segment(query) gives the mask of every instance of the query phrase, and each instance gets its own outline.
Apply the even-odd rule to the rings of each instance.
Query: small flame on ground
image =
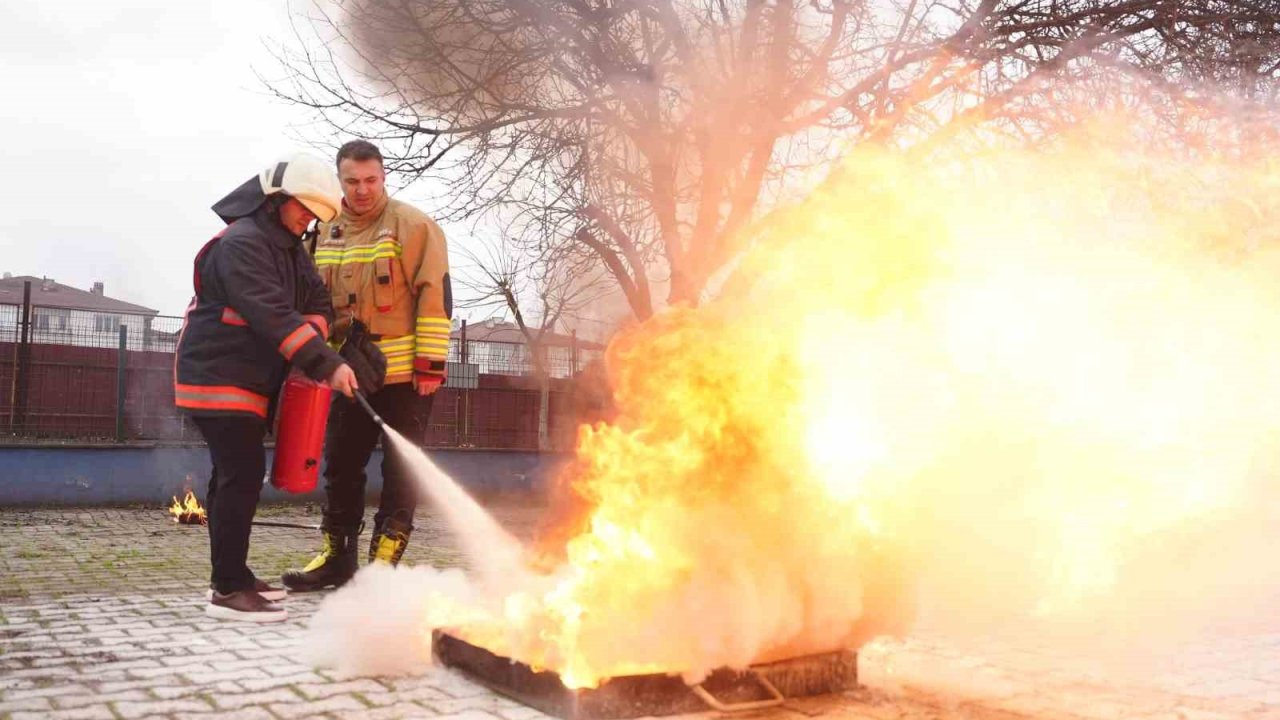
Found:
[[[185,497],[180,501],[175,495],[169,508],[169,512],[175,522],[181,524],[203,525],[207,524],[207,515],[206,511],[196,498],[191,490],[187,490]]]

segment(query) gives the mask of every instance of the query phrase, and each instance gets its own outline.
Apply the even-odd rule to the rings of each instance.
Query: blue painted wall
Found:
[[[0,506],[39,505],[79,505],[168,502],[189,487],[203,498],[211,468],[207,450],[201,446],[34,446],[0,446]],[[541,493],[567,457],[523,452],[442,449],[429,451],[432,460],[474,494]],[[323,477],[313,493],[297,495],[285,494],[268,485],[264,490],[263,501],[323,501]],[[381,492],[381,450],[377,450],[368,468],[370,496]],[[268,468],[272,461],[268,450]]]

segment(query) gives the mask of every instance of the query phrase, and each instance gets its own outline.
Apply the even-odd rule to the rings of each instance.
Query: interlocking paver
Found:
[[[214,705],[219,709],[238,710],[248,706],[262,706],[278,703],[293,703],[303,697],[289,688],[283,688],[264,692],[234,694],[228,693],[221,693],[213,696]]]
[[[359,715],[363,720],[418,720],[438,717],[434,711],[410,702],[399,702],[395,704],[366,710]]]
[[[501,720],[499,716],[493,713],[481,710],[471,709],[459,712],[442,714],[435,716],[437,720]]]
[[[540,711],[529,707],[517,705],[518,706],[499,709],[497,712],[504,720],[543,720],[550,717]]]
[[[269,677],[263,677],[240,681],[239,685],[250,691],[256,691],[280,687],[287,687],[305,683],[324,682],[323,678],[311,670],[297,671],[292,675]]]
[[[454,715],[466,713],[472,711],[479,711],[491,715],[497,714],[504,709],[510,709],[510,701],[486,693],[464,698],[452,698],[435,700],[425,703],[443,715]]]
[[[53,707],[51,701],[46,697],[30,697],[22,699],[8,700],[0,701],[0,714],[22,711],[32,711],[49,710]]]
[[[46,713],[15,713],[10,720],[116,720],[116,714],[106,706],[98,705],[65,710],[57,710]]]
[[[168,700],[200,696],[233,695],[243,694],[244,690],[238,683],[227,681],[213,684],[153,684],[147,691],[158,699]]]
[[[358,713],[362,714],[368,710],[368,706],[356,698],[349,695],[342,695],[301,703],[277,703],[266,706],[273,712],[282,718],[297,718],[310,717],[325,713]]]
[[[72,694],[70,690],[66,690],[66,694],[59,695],[55,700],[57,707],[63,709],[84,707],[94,705],[102,705],[115,702],[141,702],[150,699],[150,694],[146,691],[139,689],[132,689],[113,692],[104,692],[100,690],[96,693]]]
[[[12,702],[32,698],[38,698],[61,695],[90,692],[86,686],[77,684],[61,685],[39,688],[31,688],[7,692],[6,699]]]
[[[387,688],[374,680],[368,678],[334,683],[316,683],[300,684],[295,687],[303,696],[309,699],[323,699],[337,694],[358,693],[374,693],[379,694],[387,692]]]
[[[181,714],[206,712],[211,709],[210,704],[201,699],[175,699],[173,700],[159,700],[136,702],[125,702],[115,703],[114,707],[119,714],[125,717],[134,717],[141,718],[149,715],[166,714]]]
[[[290,621],[270,626],[223,623],[203,617],[203,594],[207,587],[207,536],[203,529],[175,526],[157,509],[19,510],[0,510],[0,718],[215,718],[219,720],[279,720],[296,717],[427,718],[434,720],[545,720],[543,713],[497,696],[452,670],[439,668],[414,676],[370,678],[309,667],[299,657],[305,626],[325,595],[300,595],[289,598]],[[862,674],[867,687],[841,695],[789,702],[784,708],[752,714],[752,720],[917,720],[949,718],[996,720],[1033,717],[1039,720],[1270,720],[1280,717],[1280,632],[1279,624],[1243,637],[1225,638],[1180,651],[1169,668],[1152,666],[1142,682],[1121,682],[1086,663],[1044,663],[1055,658],[1052,644],[1032,640],[982,646],[950,644],[924,633],[902,641],[878,642],[863,650]],[[311,531],[255,527],[250,563],[262,577],[271,578],[314,553],[318,537]],[[461,557],[438,518],[423,517],[405,562],[413,564],[457,565]],[[538,522],[538,507],[500,509],[498,517],[520,535]],[[274,506],[261,509],[275,520],[315,522],[302,507]],[[707,720],[712,715],[700,714],[674,720]],[[911,676],[910,668],[935,670]]]
[[[194,684],[208,685],[228,681],[249,681],[261,679],[263,674],[260,668],[245,668],[238,670],[227,671],[197,670],[185,670],[178,673],[179,676]]]

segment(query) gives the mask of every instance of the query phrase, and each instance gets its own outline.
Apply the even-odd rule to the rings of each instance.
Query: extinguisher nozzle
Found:
[[[385,429],[385,423],[368,401],[364,394],[359,391],[355,391],[354,396],[357,401],[370,416],[379,427]]]

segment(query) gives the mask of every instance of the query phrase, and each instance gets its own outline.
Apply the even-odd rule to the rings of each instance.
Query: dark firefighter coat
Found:
[[[193,298],[178,343],[175,364],[175,405],[197,415],[251,414],[267,419],[271,402],[280,389],[290,363],[315,380],[325,380],[343,361],[325,342],[332,313],[329,294],[300,238],[290,234],[279,222],[254,177],[212,207],[229,225],[202,248],[195,258]]]

